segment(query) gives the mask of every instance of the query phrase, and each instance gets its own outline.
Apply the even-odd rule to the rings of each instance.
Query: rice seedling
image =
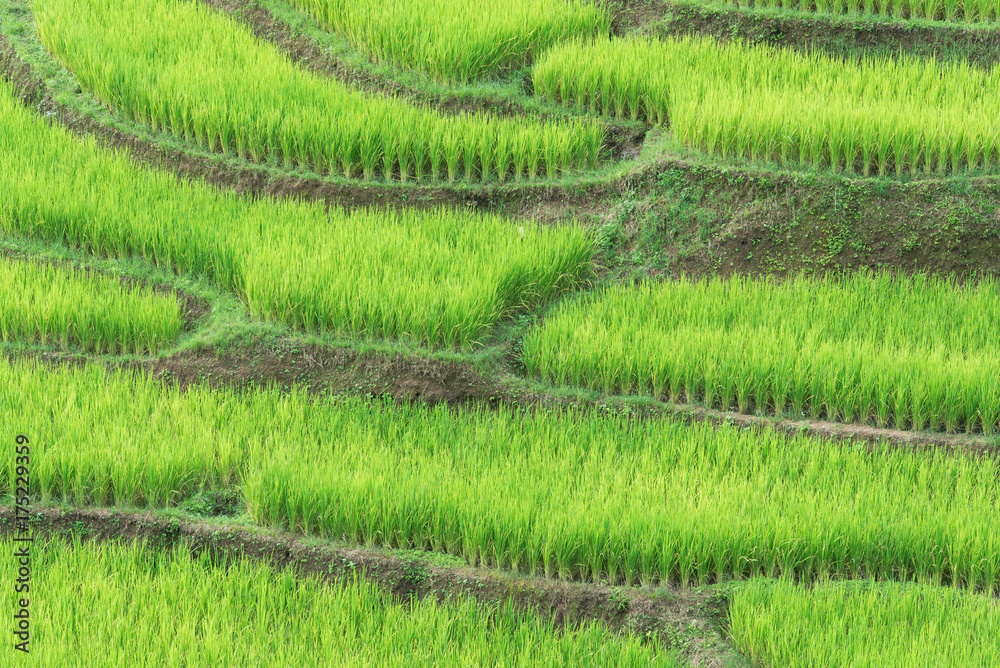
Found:
[[[940,174],[994,171],[1000,166],[1000,134],[992,115],[1000,88],[1000,67],[984,72],[965,63],[940,64],[936,61],[906,58],[869,57],[858,64],[841,61],[817,51],[806,55],[790,49],[737,42],[721,44],[709,38],[684,37],[659,40],[644,38],[610,41],[574,41],[558,45],[542,56],[533,71],[535,93],[563,103],[592,106],[597,95],[604,114],[645,118],[649,123],[669,124],[676,139],[688,147],[728,158],[789,164],[865,175]]]
[[[355,91],[336,80],[322,78],[294,65],[274,45],[257,39],[248,28],[195,0],[40,0],[33,5],[40,39],[102,104],[140,123],[171,132],[176,137],[257,162],[268,160],[325,174],[333,171],[370,180],[378,178],[407,180],[412,164],[419,175],[444,147],[436,138],[440,132],[455,150],[466,178],[488,174],[495,168],[475,149],[484,133],[492,143],[519,133],[542,135],[571,144],[580,151],[562,156],[583,164],[547,164],[545,174],[555,178],[560,168],[584,167],[597,161],[603,129],[600,123],[588,119],[545,124],[529,119],[502,119],[482,114],[448,116],[398,99]],[[531,146],[539,157],[547,144]]]
[[[329,584],[239,557],[213,563],[208,549],[192,557],[192,547],[183,543],[169,551],[146,543],[85,543],[51,539],[34,545],[31,590],[31,646],[22,663],[34,666],[216,666],[313,665],[364,666],[378,665],[459,666],[592,665],[675,666],[675,655],[656,642],[645,642],[631,634],[614,634],[597,622],[573,629],[557,630],[553,621],[517,610],[511,603],[477,605],[473,598],[443,604],[429,599],[402,602],[358,576]],[[0,572],[12,581],[18,577],[16,560],[5,559]],[[12,553],[15,543],[5,537],[0,545]]]
[[[146,286],[124,286],[117,277],[43,263],[0,258],[0,342],[21,341],[77,347],[96,353],[117,352],[154,353],[178,336],[183,324],[181,307],[175,295],[158,295]]]
[[[8,86],[0,82],[0,231],[58,241],[106,256],[138,256],[180,272],[206,275],[243,298],[254,316],[272,318],[302,328],[353,333],[361,336],[408,339],[433,345],[467,345],[482,339],[504,314],[551,297],[587,278],[593,247],[583,230],[571,224],[557,229],[510,222],[497,216],[442,209],[428,212],[363,210],[352,213],[316,204],[265,199],[256,202],[194,182],[178,182],[173,174],[138,168],[130,161],[50,125],[15,102]]]
[[[823,14],[862,16],[871,16],[877,18],[908,19],[965,23],[996,23],[1000,18],[1000,2],[993,0],[894,0],[890,3],[883,1],[877,3],[870,0],[779,0],[722,0],[723,3],[743,7],[768,8]]]
[[[703,402],[710,407],[760,413],[789,407],[793,415],[917,429],[926,428],[994,434],[1000,429],[996,400],[1000,393],[1000,283],[990,277],[962,287],[949,279],[862,272],[849,278],[799,276],[781,283],[740,277],[648,283],[635,288],[620,286],[561,307],[523,341],[523,354],[528,373],[608,392],[647,392],[672,401]]]
[[[522,67],[552,45],[568,39],[608,34],[609,18],[600,3],[586,0],[419,0],[293,0],[294,4],[308,12],[322,25],[344,36],[372,59],[422,71],[441,81],[466,83],[485,74]]]
[[[796,667],[850,665],[858,668],[873,667],[885,668],[946,665],[958,668],[1000,665],[1000,646],[991,640],[1000,634],[1000,608],[992,597],[926,585],[856,582],[827,582],[808,587],[785,581],[771,582],[758,578],[738,588],[732,596],[729,610],[730,632],[736,647],[755,664]]]
[[[0,440],[12,442],[16,432],[32,436],[32,486],[45,501],[161,506],[179,502],[202,489],[238,488],[254,521],[360,543],[442,551],[481,564],[558,577],[627,582],[688,584],[783,573],[807,580],[829,576],[934,582],[995,592],[1000,584],[1000,534],[995,532],[1000,464],[994,459],[935,452],[876,449],[768,431],[757,433],[670,420],[637,422],[586,413],[476,409],[464,410],[347,399],[268,389],[243,392],[166,386],[148,376],[106,371],[103,367],[49,369],[35,362],[0,363],[0,403],[10,417],[0,422]],[[0,453],[0,494],[9,493],[16,470],[13,447]]]

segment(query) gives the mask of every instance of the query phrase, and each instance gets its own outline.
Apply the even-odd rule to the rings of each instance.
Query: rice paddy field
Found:
[[[576,37],[588,37],[607,32],[608,15],[595,3],[572,0],[476,0],[472,3],[455,0],[423,0],[417,3],[338,0],[299,0],[296,5],[309,12],[324,26],[344,35],[376,61],[390,61],[406,67],[422,70],[436,78],[464,83],[505,68],[518,68],[555,44]]]
[[[114,277],[90,274],[56,265],[5,259],[0,264],[0,283],[4,292],[0,296],[0,333],[3,341],[23,340],[66,347],[73,345],[98,353],[105,351],[154,352],[177,337],[183,325],[181,306],[175,295],[158,295],[145,286],[126,286]]]
[[[993,666],[1000,585],[1000,467],[1000,140],[993,113],[999,73],[976,50],[992,43],[996,8],[987,3],[738,4],[673,35],[663,29],[682,8],[664,1],[566,0],[370,2],[362,0],[0,0],[0,578],[11,610],[0,665],[849,666]],[[876,22],[860,51],[838,50],[844,15]],[[975,50],[956,30],[977,34]]]
[[[1000,68],[984,71],[961,62],[942,65],[933,60],[866,58],[861,63],[843,62],[820,52],[804,55],[787,49],[736,42],[725,44],[706,38],[638,39],[576,41],[552,49],[537,63],[533,74],[536,94],[608,114],[670,125],[678,142],[711,154],[773,163],[809,165],[860,174],[920,174],[995,171],[1000,160],[1000,134],[992,120],[990,99],[1000,88]]]
[[[253,314],[277,319],[299,327],[349,331],[375,336],[402,337],[442,344],[469,344],[483,335],[506,311],[550,296],[587,277],[591,241],[574,225],[553,231],[528,223],[516,228],[498,217],[445,209],[428,212],[359,210],[350,212],[302,202],[254,201],[195,183],[177,185],[171,174],[138,168],[122,157],[51,126],[16,104],[9,92],[0,102],[3,209],[0,213],[0,229],[61,242],[107,256],[135,255],[182,272],[206,274],[240,294]]]
[[[4,401],[40,441],[33,452],[34,484],[41,500],[104,505],[166,506],[180,503],[200,490],[237,488],[255,522],[367,544],[444,552],[477,564],[593,582],[706,584],[754,575],[847,576],[954,584],[992,592],[1000,587],[1000,538],[994,531],[999,470],[994,460],[929,452],[877,451],[778,434],[754,435],[668,419],[638,425],[571,412],[547,412],[529,416],[507,411],[470,411],[457,417],[446,409],[310,399],[299,393],[165,389],[148,378],[107,373],[98,367],[52,371],[30,363],[4,368]],[[17,461],[13,451],[0,465],[3,492],[16,488]],[[57,406],[66,417],[57,424],[46,424]],[[143,426],[122,431],[120,424]]]
[[[974,285],[958,286],[953,279],[861,273],[848,278],[797,276],[782,283],[738,277],[611,288],[604,293],[568,304],[546,320],[524,343],[527,370],[560,382],[589,385],[607,392],[649,392],[658,397],[744,412],[754,410],[907,429],[995,433],[1000,426],[1000,370],[996,350],[1000,301],[995,280],[987,277]]]
[[[267,159],[343,177],[431,180],[531,178],[596,165],[602,140],[601,128],[593,122],[532,123],[514,119],[499,119],[477,114],[449,118],[389,97],[371,97],[302,71],[269,44],[256,39],[250,32],[195,0],[136,0],[128,2],[57,0],[34,4],[41,40],[104,105],[214,151],[231,152],[259,163]],[[115,30],[115,25],[129,25],[129,31]]]
[[[238,666],[255,665],[313,665],[321,657],[325,665],[561,665],[580,662],[595,665],[675,665],[670,656],[660,656],[635,640],[618,638],[597,624],[566,634],[557,634],[551,622],[518,613],[510,607],[478,608],[467,601],[449,604],[419,602],[409,607],[392,600],[374,586],[356,577],[333,588],[315,579],[302,580],[289,570],[278,571],[243,559],[215,565],[205,552],[198,558],[180,549],[164,551],[147,543],[94,545],[55,540],[36,547],[40,574],[36,614],[47,622],[36,631],[43,650],[31,656],[30,665],[153,666],[188,665]],[[70,598],[57,593],[68,589],[78,593]],[[6,577],[16,573],[10,564],[5,564]]]

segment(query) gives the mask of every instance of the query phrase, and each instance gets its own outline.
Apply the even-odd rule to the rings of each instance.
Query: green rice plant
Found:
[[[554,165],[559,165],[560,152],[558,144],[553,138],[546,136],[543,140],[544,147],[543,150],[544,163],[546,170],[551,171],[554,167]]]
[[[122,666],[153,667],[189,665],[227,667],[332,665],[339,666],[397,665],[430,666],[619,665],[633,666],[676,665],[676,655],[660,645],[629,634],[614,634],[600,623],[587,623],[572,629],[557,629],[553,621],[520,611],[511,603],[478,603],[472,598],[445,604],[429,599],[400,602],[359,575],[329,583],[241,558],[224,558],[214,564],[209,549],[193,557],[194,547],[183,543],[167,551],[145,542],[82,543],[54,539],[36,542],[32,549],[30,652],[19,662],[29,666]],[[6,559],[0,572],[12,581],[18,577],[16,560]],[[6,537],[0,545],[11,553],[16,543]]]
[[[44,263],[0,258],[0,342],[25,341],[65,347],[72,346],[96,353],[154,353],[177,337],[183,326],[181,307],[175,294],[157,295],[147,286],[126,286],[117,277]]]
[[[444,139],[444,154],[447,167],[448,178],[449,182],[455,182],[458,176],[458,170],[459,164],[462,158],[462,147],[457,137],[448,135]]]
[[[513,147],[512,138],[507,135],[498,138],[496,146],[494,148],[494,155],[498,179],[502,184],[506,181],[513,163]]]
[[[486,134],[494,144],[499,137],[522,133],[556,135],[580,149],[566,157],[584,156],[580,169],[597,160],[594,137],[604,137],[600,123],[581,119],[555,123],[513,118],[500,119],[487,114],[449,116],[391,97],[371,95],[351,89],[337,80],[323,78],[294,65],[276,46],[256,38],[249,28],[195,0],[40,0],[33,4],[40,39],[102,104],[139,122],[172,132],[174,136],[258,162],[271,160],[327,174],[337,164],[349,179],[359,162],[364,179],[393,178],[399,165],[401,179],[408,176],[407,166],[415,155],[443,151],[438,132],[459,149],[465,175],[486,174],[475,148]],[[548,176],[555,177],[560,169],[574,166],[556,163],[546,166]]]
[[[840,2],[833,0],[754,0],[750,3],[743,0],[721,0],[726,4],[742,7],[778,8],[811,13],[859,16],[864,15],[897,19],[920,19],[953,23],[987,23],[994,24],[1000,20],[1000,2],[993,0],[847,0]]]
[[[420,0],[293,0],[293,4],[308,12],[322,25],[344,36],[371,59],[425,72],[437,80],[464,83],[484,75],[518,68],[530,62],[550,46],[568,39],[608,34],[609,18],[601,3],[588,0]]]
[[[587,104],[597,80],[606,112],[670,126],[676,139],[688,147],[729,158],[771,162],[870,174],[876,166],[879,174],[925,173],[994,172],[1000,167],[1000,158],[994,149],[999,134],[991,111],[1000,103],[1000,67],[985,72],[966,63],[947,63],[915,58],[864,57],[860,63],[843,61],[817,51],[806,54],[787,48],[738,42],[721,43],[702,37],[657,39],[639,37],[619,40],[578,40],[556,46],[539,59],[533,70],[535,94],[568,104]]]
[[[466,149],[474,158],[472,159],[467,155],[463,161],[466,181],[471,181],[475,172],[475,166],[478,162],[483,168],[484,176],[488,171],[488,165],[484,165],[479,161],[480,153],[481,140],[474,140]]]
[[[514,174],[517,181],[521,181],[525,172],[527,166],[529,150],[528,149],[528,134],[522,132],[516,134],[512,143],[513,151]]]
[[[138,256],[179,272],[205,275],[241,296],[255,317],[272,318],[300,328],[350,333],[368,337],[400,338],[435,345],[469,345],[482,339],[505,313],[553,297],[587,279],[593,253],[592,243],[580,227],[569,225],[556,229],[443,208],[426,212],[362,210],[350,213],[318,204],[266,199],[254,201],[195,182],[180,181],[171,173],[137,168],[131,161],[47,123],[16,102],[6,84],[0,83],[0,231],[57,241],[110,257]]]
[[[528,134],[526,144],[528,151],[528,159],[527,166],[529,179],[535,179],[542,169],[542,151],[544,147],[542,139],[538,134]]]
[[[382,136],[382,168],[381,172],[387,180],[391,179],[397,163],[397,154],[399,149],[400,137],[387,134]]]
[[[374,126],[366,124],[361,131],[360,136],[360,160],[364,177],[367,181],[375,178],[376,168],[382,161],[382,151],[383,147],[379,139],[378,133]],[[455,141],[460,141],[456,136]],[[299,166],[303,166],[301,162]]]
[[[669,420],[634,421],[581,412],[462,409],[318,396],[278,388],[242,391],[166,385],[147,375],[105,370],[103,366],[51,369],[38,362],[0,362],[0,403],[11,418],[0,422],[0,439],[11,443],[18,432],[32,438],[32,487],[42,500],[158,507],[175,504],[204,489],[237,489],[255,522],[373,545],[431,547],[474,563],[495,566],[517,562],[522,571],[564,577],[655,583],[704,582],[766,574],[792,574],[806,581],[829,576],[939,582],[997,592],[1000,585],[1000,535],[995,531],[1000,467],[996,459],[943,452],[876,448],[799,436]],[[14,448],[0,451],[0,494],[10,493],[17,476]]]
[[[857,668],[898,668],[945,665],[957,668],[1000,665],[1000,646],[990,640],[1000,634],[1000,609],[992,597],[925,585],[859,582],[828,582],[803,587],[786,580],[776,582],[756,579],[736,589],[732,596],[729,610],[730,632],[735,646],[755,664],[806,668],[810,666],[853,666]]]
[[[429,147],[427,142],[415,142],[412,144],[413,148],[412,155],[414,176],[416,181],[421,182],[424,178],[424,174],[428,165],[428,155]]]
[[[886,427],[993,433],[1000,429],[996,399],[1000,394],[1000,308],[1000,283],[989,277],[961,287],[952,279],[862,272],[849,278],[799,276],[782,283],[738,277],[695,281],[685,279],[657,284],[647,283],[635,288],[619,286],[560,307],[522,341],[527,372],[558,382],[583,384],[603,392],[626,391],[646,392],[676,400],[697,401],[727,409],[735,402],[740,413],[771,406],[779,412],[788,405],[794,417],[837,419]]]

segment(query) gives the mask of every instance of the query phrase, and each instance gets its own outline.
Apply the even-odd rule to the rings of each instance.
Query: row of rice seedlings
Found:
[[[859,64],[843,62],[820,52],[806,54],[767,45],[719,44],[708,38],[642,39],[569,43],[549,51],[533,69],[536,93],[608,114],[646,119],[649,123],[670,124],[676,137],[686,145],[722,157],[831,169],[855,174],[936,175],[966,171],[995,171],[1000,165],[1000,129],[991,113],[1000,100],[1000,67],[986,72],[965,64],[907,58],[867,57]]]
[[[32,437],[32,486],[43,499],[76,503],[162,505],[181,501],[199,490],[238,486],[254,521],[365,544],[439,551],[481,564],[554,577],[633,584],[704,583],[758,575],[792,575],[805,580],[828,575],[919,581],[995,591],[1000,585],[1000,534],[995,530],[1000,467],[995,459],[932,451],[877,449],[769,431],[758,432],[671,420],[631,422],[588,413],[465,410],[323,397],[269,390],[242,392],[195,387],[182,391],[148,378],[93,368],[51,370],[31,361],[0,364],[0,401],[9,417],[0,422],[0,440],[12,443],[16,432]],[[0,493],[10,492],[16,470],[13,447],[0,454]]]
[[[598,622],[558,631],[552,620],[521,612],[511,602],[477,605],[473,598],[447,603],[429,599],[400,602],[360,576],[328,584],[315,577],[299,577],[290,569],[279,570],[241,557],[213,563],[208,549],[192,557],[192,548],[184,543],[168,551],[145,542],[83,543],[55,539],[37,542],[32,549],[30,654],[23,658],[24,666],[234,666],[440,666],[675,665],[675,658],[655,641],[645,643],[632,634],[614,634]],[[4,559],[0,571],[11,583],[18,577],[16,559]],[[0,545],[12,554],[15,542],[5,537]]]
[[[620,286],[562,307],[524,340],[524,357],[528,373],[605,392],[650,393],[660,399],[703,403],[711,407],[744,412],[770,412],[902,428],[997,433],[1000,422],[1000,282],[987,278],[974,285],[960,287],[951,279],[863,273],[844,279],[797,277],[783,283],[739,277],[646,284],[633,288]]]
[[[730,633],[736,647],[756,664],[790,667],[843,666],[890,668],[908,668],[914,666],[948,666],[959,668],[1000,665],[1000,645],[993,640],[1000,635],[1000,608],[992,597],[920,585],[889,583],[828,582],[805,588],[788,581],[770,582],[759,578],[732,593],[729,611]]]
[[[795,11],[814,12],[822,14],[839,14],[862,15],[900,19],[918,19],[968,23],[995,22],[1000,18],[1000,3],[996,0],[723,0],[728,4],[743,8],[769,8]]]
[[[245,300],[253,314],[308,328],[445,345],[465,345],[481,339],[505,313],[551,297],[585,279],[591,265],[592,245],[581,228],[571,225],[550,228],[511,222],[496,216],[442,209],[425,212],[406,210],[394,212],[325,210],[323,205],[266,199],[256,202],[194,182],[179,182],[173,174],[137,168],[132,162],[48,124],[17,103],[7,85],[0,83],[0,231],[62,242],[110,257],[138,256],[180,272],[207,275]]]
[[[609,18],[601,5],[587,0],[354,0],[293,0],[294,4],[307,11],[322,25],[343,35],[372,59],[426,72],[439,81],[466,83],[482,75],[522,66],[549,47],[564,40],[608,34]]]
[[[183,326],[181,307],[175,295],[158,295],[146,286],[124,286],[117,277],[37,262],[0,259],[0,341],[23,341],[81,347],[87,351],[99,353],[112,352],[155,353],[163,346],[176,338]]]
[[[39,0],[34,6],[40,39],[103,104],[157,130],[169,130],[176,138],[257,162],[269,161],[349,178],[447,181],[548,177],[597,166],[604,130],[597,121],[578,120],[547,124],[528,119],[499,119],[483,114],[444,115],[392,97],[371,95],[349,89],[337,80],[325,79],[297,67],[272,44],[257,39],[248,28],[195,0]]]

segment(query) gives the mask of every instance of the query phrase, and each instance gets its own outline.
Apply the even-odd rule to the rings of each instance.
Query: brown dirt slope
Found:
[[[272,386],[288,390],[294,385],[314,393],[345,393],[374,397],[390,397],[398,401],[458,404],[475,403],[494,405],[507,393],[500,393],[498,386],[478,373],[469,364],[453,363],[418,355],[392,355],[359,353],[349,349],[309,345],[299,346],[287,340],[270,345],[261,344],[218,351],[189,352],[129,366],[147,371],[154,376],[186,386],[202,382],[219,387],[244,388]]]
[[[490,407],[517,403],[517,398],[503,382],[481,375],[470,363],[445,361],[420,354],[360,352],[348,348],[304,344],[287,338],[273,341],[190,350],[167,356],[124,361],[113,358],[95,359],[85,354],[10,349],[5,356],[8,361],[30,359],[52,368],[63,365],[80,366],[91,363],[104,364],[109,371],[117,369],[147,374],[164,383],[175,384],[182,389],[197,385],[241,391],[271,387],[287,392],[295,387],[312,394],[361,396],[372,399],[387,398],[406,403],[416,401],[454,405],[477,404]]]
[[[957,275],[961,277],[1000,273],[1000,180],[995,177],[963,177],[904,181],[727,167],[671,159],[642,174],[623,178],[617,184],[619,200],[607,202],[604,210],[587,219],[598,228],[603,263],[610,271],[658,275],[724,275],[734,273],[783,276],[792,274],[852,271],[862,268]]]

